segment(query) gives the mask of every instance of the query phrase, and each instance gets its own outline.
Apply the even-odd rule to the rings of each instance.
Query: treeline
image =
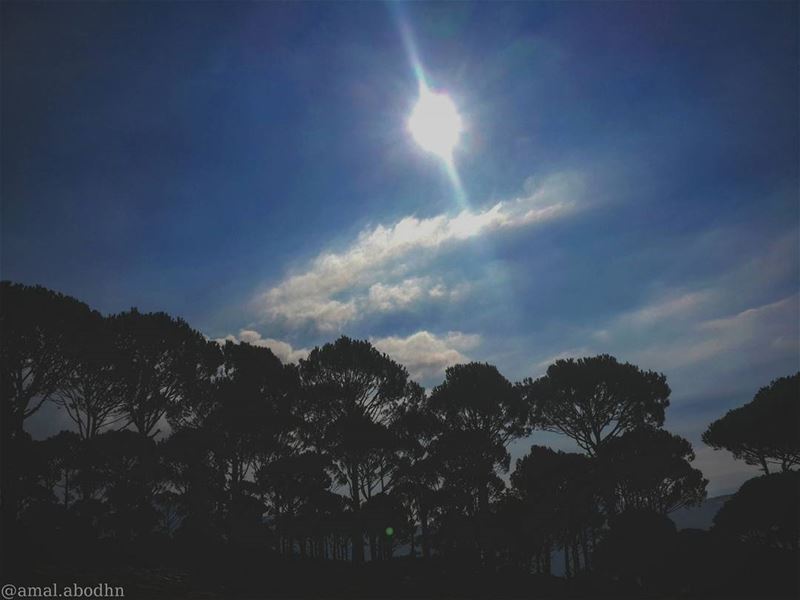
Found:
[[[748,482],[718,515],[712,534],[676,532],[668,513],[703,501],[707,482],[692,464],[694,453],[689,441],[662,429],[671,391],[663,374],[644,370],[606,355],[556,361],[543,377],[511,383],[492,364],[472,363],[448,367],[444,381],[428,393],[401,366],[367,342],[343,337],[315,349],[297,365],[283,363],[266,347],[208,340],[184,321],[162,313],[125,312],[105,317],[77,300],[46,289],[4,282],[0,286],[0,384],[2,388],[2,491],[4,571],[34,577],[49,565],[168,564],[208,578],[225,575],[264,594],[316,589],[343,594],[334,582],[287,580],[288,575],[348,564],[396,564],[401,554],[418,567],[405,575],[406,592],[456,581],[527,582],[532,575],[547,579],[557,557],[568,580],[619,590],[701,593],[713,589],[731,592],[731,580],[714,571],[707,553],[745,563],[776,580],[759,589],[787,590],[787,561],[796,560],[798,491],[800,374],[780,379],[758,393],[753,402],[710,425],[703,441],[761,467],[766,475]],[[508,446],[538,430],[559,433],[572,439],[583,452],[567,453],[536,445],[511,469]],[[75,426],[45,440],[32,440],[24,422],[49,402],[63,409]],[[266,581],[258,577],[267,564],[286,565]],[[684,563],[693,552],[703,568]]]

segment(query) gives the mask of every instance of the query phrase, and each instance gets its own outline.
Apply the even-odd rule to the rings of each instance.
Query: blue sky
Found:
[[[800,362],[800,208],[798,204],[798,11],[796,3],[460,3],[426,4],[304,3],[2,3],[2,278],[41,284],[76,296],[102,311],[163,310],[182,317],[211,338],[232,337],[270,346],[287,361],[342,333],[372,340],[429,387],[441,380],[444,366],[468,359],[493,362],[511,379],[540,375],[555,357],[606,353],[667,374],[673,393],[666,426],[692,440],[713,494],[731,491],[753,471],[698,441],[708,422],[745,401],[773,378],[795,372]],[[467,126],[454,160],[466,196],[460,199],[440,161],[416,147],[405,127],[418,87],[402,29],[407,28],[429,83],[453,97]],[[539,435],[537,441],[569,447],[562,439]]]

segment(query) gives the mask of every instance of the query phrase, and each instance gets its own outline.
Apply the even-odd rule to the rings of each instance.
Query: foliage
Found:
[[[721,533],[743,540],[763,545],[786,549],[797,550],[800,542],[800,530],[798,526],[800,501],[800,471],[787,471],[780,473],[760,476],[745,482],[735,495],[726,502],[714,518],[714,528]]]
[[[645,509],[631,509],[619,514],[611,521],[609,529],[598,546],[595,556],[595,564],[599,571],[609,575],[633,581],[640,587],[649,588],[664,581],[667,576],[666,563],[677,540],[675,524],[664,515]]]
[[[626,431],[645,425],[660,427],[663,423],[665,410],[669,404],[670,389],[663,374],[642,370],[628,363],[620,363],[612,356],[600,355],[587,358],[558,360],[548,368],[546,375],[536,380],[526,379],[522,385],[523,392],[534,408],[534,420],[542,429],[564,434],[571,438],[590,455],[596,455],[604,442],[619,436]]]
[[[581,560],[578,549],[582,550],[584,569],[588,566],[589,550],[603,521],[599,509],[598,482],[594,460],[582,454],[555,451],[547,447],[534,445],[528,454],[517,461],[516,468],[511,477],[512,491],[522,504],[526,517],[523,523],[532,545],[527,546],[531,555],[550,554],[555,547],[563,547],[569,563],[569,551],[572,551],[572,571],[580,568]]]
[[[494,366],[482,363],[470,363],[450,367],[446,370],[444,382],[433,390],[428,403],[429,409],[441,425],[441,433],[434,443],[434,454],[437,458],[447,488],[454,497],[460,494],[473,495],[475,505],[471,508],[472,501],[465,497],[460,501],[468,513],[487,512],[491,496],[496,496],[503,486],[497,475],[497,471],[504,472],[508,470],[510,457],[505,447],[512,441],[530,433],[530,410],[518,391]]]
[[[90,439],[114,424],[126,418],[121,409],[124,390],[123,374],[125,366],[117,349],[115,336],[109,321],[103,318],[97,313],[93,313],[84,320],[81,330],[75,333],[73,342],[74,360],[71,368],[62,379],[54,399],[67,413],[76,426],[82,439]]]
[[[399,474],[396,455],[399,448],[393,431],[404,403],[420,394],[420,387],[410,383],[406,369],[378,351],[368,342],[342,337],[334,342],[312,350],[308,358],[300,361],[300,375],[303,391],[305,426],[303,430],[304,439],[311,449],[322,454],[329,460],[335,480],[347,488],[352,510],[358,513],[363,498],[370,498],[374,493],[389,491]],[[361,560],[363,553],[360,529],[356,525],[353,535],[354,560]]]
[[[92,311],[86,304],[72,298],[39,286],[31,287],[2,280],[0,284],[0,383],[2,387],[4,427],[10,436],[21,431],[23,420],[34,413],[57,392],[72,369],[78,355],[74,343],[77,332],[81,330]]]
[[[153,437],[159,433],[159,426],[168,414],[179,420],[184,408],[183,403],[211,379],[218,365],[218,350],[215,343],[208,341],[181,319],[176,319],[164,313],[141,313],[135,309],[110,317],[110,326],[114,332],[115,348],[121,369],[120,377],[121,393],[121,412],[125,415],[127,422],[143,435]]]
[[[692,468],[691,463],[695,457],[690,443],[683,438],[663,430],[649,427],[641,427],[625,433],[620,437],[607,441],[602,447],[599,455],[600,465],[600,476],[604,487],[611,488],[610,501],[614,503],[613,514],[632,509],[644,509],[663,514],[671,512],[684,506],[697,505],[705,499],[707,481],[699,470]]]
[[[759,390],[751,402],[727,412],[725,416],[711,423],[703,435],[703,441],[716,449],[725,449],[733,453],[734,457],[753,465],[759,465],[766,475],[770,473],[770,465],[779,465],[784,471],[800,464],[800,372],[790,376],[777,379]]]
[[[292,559],[362,562],[366,545],[371,563],[388,562],[405,543],[413,557],[421,544],[427,589],[457,583],[466,595],[474,584],[508,571],[525,580],[532,571],[548,582],[554,553],[562,552],[571,591],[592,578],[642,590],[677,590],[663,576],[682,543],[700,556],[706,548],[728,548],[743,569],[752,562],[759,573],[770,573],[768,564],[784,565],[798,545],[797,404],[798,375],[774,381],[745,406],[711,425],[706,440],[764,467],[779,463],[785,472],[749,481],[723,508],[709,537],[676,536],[666,513],[702,501],[707,481],[691,464],[695,457],[689,441],[661,429],[670,391],[663,376],[605,356],[557,361],[542,378],[513,385],[493,365],[474,363],[451,366],[429,397],[401,366],[366,342],[343,337],[315,349],[298,365],[284,365],[267,347],[209,341],[183,321],[162,313],[127,312],[105,318],[78,301],[47,290],[3,282],[0,312],[3,407],[3,543],[33,565],[69,560],[74,553],[86,561],[104,560],[110,547],[126,560],[160,560],[159,548],[180,548],[179,559],[209,575],[221,569],[233,582],[235,574]],[[508,486],[503,476],[510,468],[509,445],[536,429],[561,432],[575,440],[586,453],[569,453],[535,445],[516,464]],[[64,408],[77,429],[34,441],[21,423],[48,400]],[[703,579],[702,569],[695,569],[692,585]]]

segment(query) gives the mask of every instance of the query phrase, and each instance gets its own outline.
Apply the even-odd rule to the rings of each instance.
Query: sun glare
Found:
[[[459,140],[463,127],[462,121],[452,100],[447,94],[435,93],[423,86],[420,92],[419,100],[413,110],[408,122],[409,129],[414,139],[423,149],[440,157],[448,163],[452,162],[452,154]]]

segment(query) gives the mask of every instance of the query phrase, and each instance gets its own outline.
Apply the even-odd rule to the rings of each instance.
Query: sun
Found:
[[[448,163],[452,162],[453,151],[457,145],[463,129],[462,120],[453,101],[448,95],[441,93],[436,93],[423,86],[420,90],[420,96],[409,118],[408,127],[415,141],[425,150],[438,156]]]

